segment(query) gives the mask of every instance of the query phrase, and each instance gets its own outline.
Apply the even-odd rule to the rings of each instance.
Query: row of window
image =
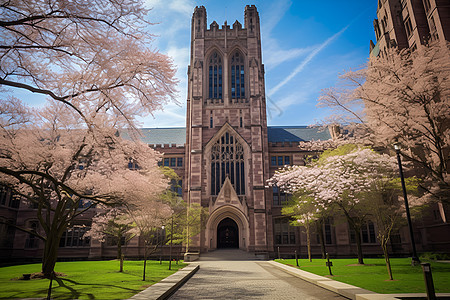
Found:
[[[289,156],[271,156],[271,166],[278,166],[291,165],[291,157]]]
[[[242,99],[246,97],[245,86],[245,78],[244,57],[238,50],[231,56],[230,69],[231,93],[231,99]],[[215,50],[211,55],[209,59],[209,64],[208,75],[209,99],[221,99],[223,104],[223,67],[222,60],[219,54]]]
[[[290,244],[296,244],[295,226],[291,226],[289,223],[289,219],[284,218],[274,219],[274,230],[275,244],[279,245]],[[361,242],[365,244],[377,243],[375,228],[373,221],[368,221],[362,226],[360,234],[361,238]],[[332,218],[326,218],[323,223],[323,234],[325,244],[329,245],[334,243],[334,233],[332,229]],[[355,231],[350,230],[350,243],[354,244],[356,241]],[[316,232],[311,236],[315,237],[315,242],[320,245],[320,237],[318,232]],[[393,235],[395,242],[400,243],[400,236],[397,234]]]
[[[290,226],[288,218],[279,218],[274,220],[274,230],[275,244],[280,245],[296,244],[296,231],[295,226]],[[88,247],[90,244],[90,238],[83,236],[90,227],[80,226],[74,226],[64,232],[59,245],[61,247]],[[362,243],[366,244],[377,242],[374,222],[368,221],[362,226],[360,234]],[[332,218],[328,218],[324,220],[323,227],[324,240],[325,244],[333,244],[334,237],[334,233],[332,229]],[[38,238],[31,234],[29,234],[25,242],[25,248],[38,248]],[[106,241],[106,246],[112,246],[117,245],[118,241],[112,237],[108,237]],[[30,222],[30,228],[32,231],[36,231],[38,227],[38,221]],[[356,241],[355,232],[350,229],[350,242],[354,244]],[[319,233],[315,232],[313,235],[317,244],[320,243]],[[158,239],[163,239],[165,233],[163,229],[161,232],[157,234]],[[399,234],[395,235],[396,242],[400,243]],[[120,242],[124,244],[125,240]]]
[[[8,188],[3,186],[0,186],[0,205],[7,206],[11,208],[19,208],[20,202],[20,197],[13,195],[12,191]]]
[[[84,235],[89,228],[88,227],[78,226],[73,226],[73,227],[66,230],[61,237],[59,246],[62,247],[88,247],[90,244],[90,238],[88,237],[84,237]]]
[[[174,167],[183,167],[183,157],[170,157],[168,158],[164,158],[163,161],[159,162],[160,167],[161,166]],[[280,166],[291,165],[291,156],[271,156],[271,166]],[[130,162],[129,161],[128,168],[131,169],[137,169],[138,167],[136,163]],[[211,126],[212,128],[213,124],[212,122],[213,118],[211,117],[210,128]],[[240,125],[242,128],[242,117],[240,117]]]
[[[170,158],[165,158],[160,162],[158,164],[159,166],[174,167],[183,167],[183,157],[168,157]]]

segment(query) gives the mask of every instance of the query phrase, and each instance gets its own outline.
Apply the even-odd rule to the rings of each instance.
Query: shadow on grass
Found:
[[[59,287],[54,287],[53,286],[52,291],[59,288],[66,288],[70,293],[70,299],[77,299],[81,296],[81,292],[77,290],[79,290],[82,286],[90,286],[95,287],[93,286],[104,287],[108,287],[120,289],[136,293],[140,292],[140,290],[125,287],[121,286],[106,284],[85,283],[81,283],[70,279],[64,278],[55,278],[54,280],[58,283]],[[86,294],[89,298],[90,299],[95,299],[95,296],[92,294]],[[72,284],[76,286],[81,286],[78,289],[72,286],[66,284],[66,282]]]

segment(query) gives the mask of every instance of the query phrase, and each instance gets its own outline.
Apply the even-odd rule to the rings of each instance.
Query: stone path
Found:
[[[240,250],[217,250],[207,254],[202,254],[199,261],[200,269],[191,279],[173,295],[170,299],[286,299],[347,299],[339,295],[310,283],[271,266],[268,262],[255,260],[254,256]]]

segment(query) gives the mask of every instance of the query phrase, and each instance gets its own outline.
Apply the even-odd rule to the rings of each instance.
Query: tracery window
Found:
[[[212,99],[222,99],[222,60],[220,56],[215,50],[211,55],[209,59],[209,94],[209,98]]]
[[[244,56],[237,50],[232,56],[231,61],[231,99],[245,99],[245,81]]]
[[[229,178],[238,196],[239,195],[245,195],[245,182],[244,159],[244,148],[232,134],[226,132],[221,136],[213,146],[211,152],[211,195],[218,195],[223,184],[227,176]]]

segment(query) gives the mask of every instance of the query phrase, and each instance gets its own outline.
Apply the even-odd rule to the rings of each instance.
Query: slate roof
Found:
[[[278,142],[295,142],[315,140],[327,140],[331,138],[329,131],[318,128],[313,128],[306,126],[268,126],[268,141],[273,143]],[[141,128],[142,135],[141,140],[148,144],[162,144],[183,145],[186,141],[186,131],[185,127],[180,127],[176,128]],[[127,132],[121,132],[121,134],[124,138],[128,138]]]
[[[315,127],[301,126],[268,126],[268,141],[273,143],[278,142],[296,142],[316,140],[325,140],[332,139],[328,129],[324,129]]]
[[[186,127],[179,127],[177,128],[142,128],[141,131],[142,135],[141,138],[142,142],[149,144],[165,144],[180,145],[184,145],[186,141]],[[129,138],[127,132],[121,132],[122,137]]]

